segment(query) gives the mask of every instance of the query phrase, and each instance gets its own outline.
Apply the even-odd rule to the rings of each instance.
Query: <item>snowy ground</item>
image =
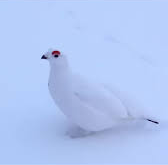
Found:
[[[168,145],[167,141],[168,137],[168,99],[167,95],[168,91],[168,69],[167,65],[168,61],[168,25],[167,21],[168,9],[168,1],[161,0],[145,1],[98,1],[94,0],[86,1],[16,1],[0,1],[0,18],[1,22],[0,31],[1,40],[0,41],[1,48],[0,73],[1,77],[0,86],[0,163],[21,164],[41,163],[70,164],[168,164],[167,149]],[[49,94],[47,86],[49,67],[46,61],[39,60],[43,53],[50,47],[57,48],[68,55],[71,66],[74,71],[79,73],[87,78],[117,86],[135,99],[147,109],[146,113],[155,117],[160,120],[160,125],[157,126],[151,123],[145,123],[141,121],[136,121],[128,123],[124,123],[108,131],[105,131],[92,136],[78,139],[71,139],[64,134],[68,125],[67,120],[54,104]]]

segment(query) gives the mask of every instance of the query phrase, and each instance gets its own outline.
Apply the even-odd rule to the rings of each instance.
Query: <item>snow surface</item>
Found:
[[[0,41],[1,48],[0,73],[1,77],[0,86],[0,136],[0,164],[29,164],[33,163],[78,164],[168,164],[167,149],[168,145],[167,141],[168,137],[168,110],[167,99],[168,69],[167,65],[168,57],[168,25],[167,21],[168,9],[168,1],[161,0],[145,1],[98,1],[94,0],[86,1],[14,1],[0,1],[0,18],[1,22],[0,31],[1,40]],[[159,126],[148,122],[136,121],[123,123],[112,129],[88,137],[76,139],[71,139],[64,134],[69,124],[65,117],[55,105],[49,94],[47,86],[49,71],[49,67],[47,63],[40,59],[43,53],[50,47],[56,47],[68,55],[71,67],[74,71],[79,73],[87,78],[117,86],[123,91],[127,93],[141,105],[147,109],[147,113],[151,114],[161,122]]]

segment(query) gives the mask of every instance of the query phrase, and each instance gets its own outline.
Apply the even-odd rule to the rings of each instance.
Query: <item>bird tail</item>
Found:
[[[158,123],[160,122],[156,121],[150,119],[146,119],[148,121],[156,124],[160,124]]]

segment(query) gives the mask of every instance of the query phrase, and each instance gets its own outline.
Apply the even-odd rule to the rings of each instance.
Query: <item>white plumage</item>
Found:
[[[105,87],[97,84],[93,84],[87,81],[81,77],[72,73],[69,67],[67,59],[65,55],[63,55],[58,51],[49,50],[42,58],[48,59],[50,64],[49,86],[49,90],[52,97],[56,104],[60,109],[71,121],[77,125],[82,129],[87,131],[87,133],[91,131],[99,131],[110,128],[122,120],[130,118],[130,114],[129,109],[125,103],[121,101],[121,98]],[[57,54],[52,53],[54,52],[57,53]]]

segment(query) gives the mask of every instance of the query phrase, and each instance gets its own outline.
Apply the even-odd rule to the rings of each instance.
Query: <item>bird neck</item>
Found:
[[[69,99],[72,92],[72,88],[71,73],[70,69],[68,67],[66,68],[62,68],[62,69],[57,67],[53,67],[55,66],[51,67],[49,78],[49,89],[51,93],[51,95],[55,98],[59,100],[60,99],[66,100],[66,99],[68,100]]]
[[[60,83],[64,83],[64,84],[70,80],[71,71],[69,67],[68,66],[64,67],[66,66],[60,67],[59,65],[59,67],[56,65],[51,65],[50,72],[49,81],[53,83],[58,83],[56,84]]]

